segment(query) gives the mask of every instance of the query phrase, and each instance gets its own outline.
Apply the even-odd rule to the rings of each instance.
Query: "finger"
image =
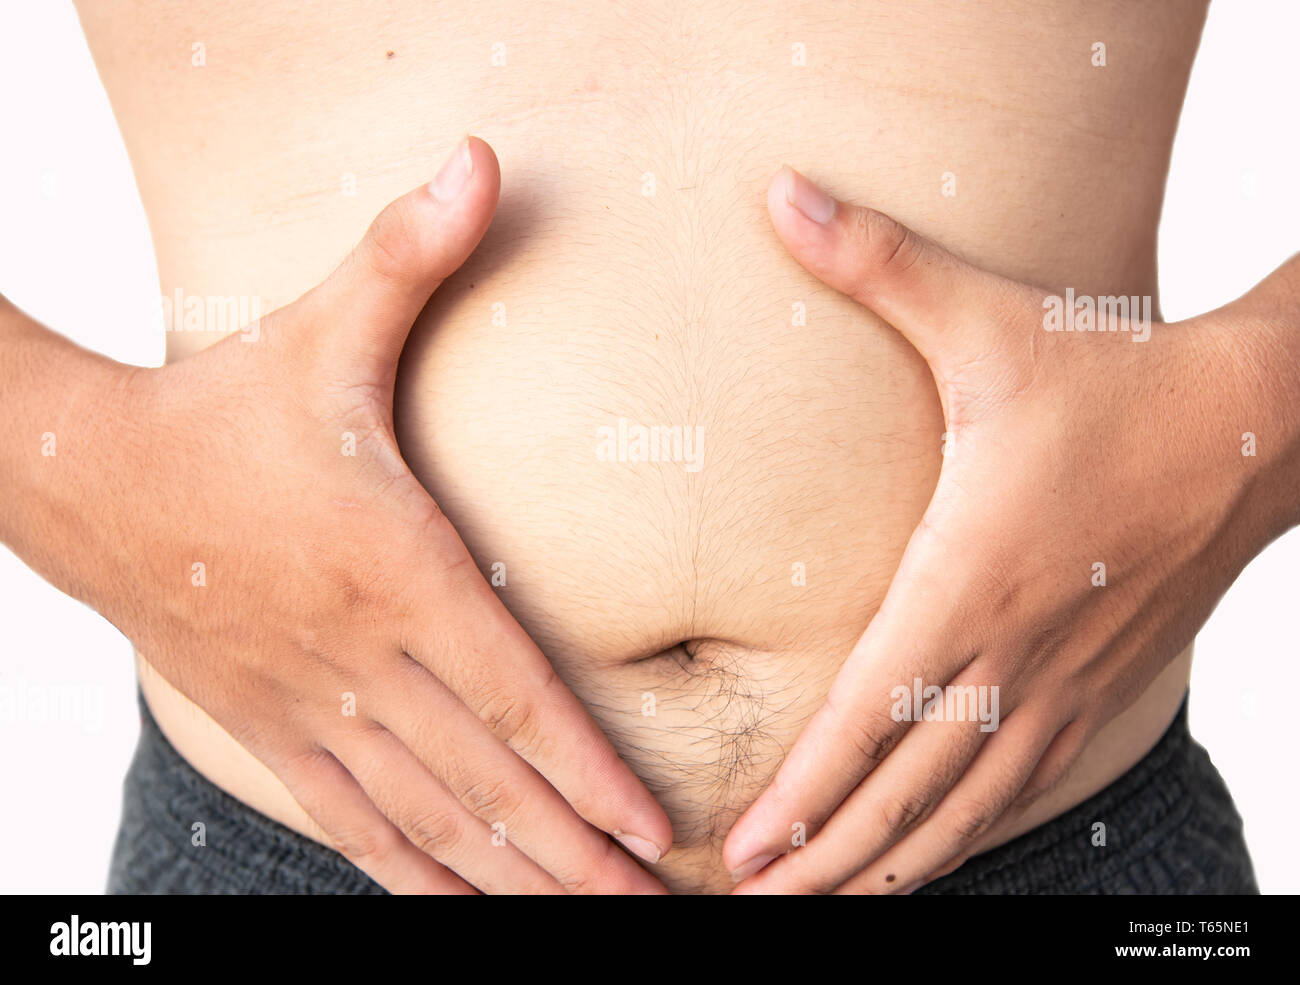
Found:
[[[561,886],[508,840],[508,836],[473,815],[441,785],[390,731],[374,723],[360,726],[335,739],[330,749],[378,808],[417,849],[453,871],[486,894],[516,894],[563,893]]]
[[[931,815],[898,844],[873,861],[835,891],[845,893],[906,893],[924,882],[927,876],[965,857],[997,821],[1008,819],[1008,811],[1058,733],[1056,726],[1044,727],[1042,720],[1022,709],[1008,716]]]
[[[402,894],[476,894],[474,888],[429,856],[417,849],[378,809],[352,776],[331,753],[322,750],[293,762],[280,763],[276,771],[297,802],[330,839],[335,850],[390,892]]]
[[[469,811],[490,825],[500,825],[508,839],[570,891],[612,894],[664,893],[664,886],[619,849],[606,835],[583,820],[547,781],[487,729],[480,720],[422,666],[404,655],[402,672],[385,678],[378,699],[381,706],[392,710],[391,715],[377,714],[376,719],[391,730]]]
[[[1003,314],[1014,304],[1032,303],[1029,288],[975,267],[879,211],[838,201],[789,166],[781,168],[769,187],[768,204],[776,232],[795,259],[825,283],[865,305],[896,327],[936,370],[986,357],[1006,344],[995,345],[1004,329]]]
[[[1082,721],[1076,719],[1061,728],[1045,751],[1041,753],[1032,773],[1025,782],[1006,812],[1006,819],[1010,824],[1015,822],[1034,807],[1042,798],[1055,789],[1069,776],[1071,770],[1094,734]]]
[[[363,238],[331,276],[300,301],[320,316],[304,319],[305,330],[321,334],[314,338],[295,340],[346,375],[347,383],[392,383],[399,355],[415,320],[439,284],[463,264],[477,246],[490,223],[500,191],[499,165],[489,145],[476,138],[467,138],[458,144],[433,180],[389,204],[372,223]]]
[[[824,704],[811,718],[768,787],[733,826],[724,843],[723,860],[737,880],[743,880],[772,859],[789,851],[792,825],[799,825],[810,838],[864,777],[888,757],[916,717],[913,697],[918,679],[922,686],[944,685],[975,658],[977,651],[967,634],[967,607],[975,593],[930,523],[924,519],[911,538],[883,602],[835,680]]]
[[[736,893],[830,893],[925,820],[959,779],[990,734],[980,721],[927,721],[910,730],[900,744],[868,778],[847,797],[814,838],[736,887]]]
[[[461,543],[458,551],[444,544],[433,550],[439,561],[424,567],[430,572],[412,602],[402,648],[449,688],[496,736],[536,769],[587,822],[617,838],[629,851],[648,862],[656,864],[672,845],[672,827],[662,807],[615,751],[611,743],[479,573]],[[450,600],[435,608],[420,598]],[[448,523],[441,536],[458,538]]]

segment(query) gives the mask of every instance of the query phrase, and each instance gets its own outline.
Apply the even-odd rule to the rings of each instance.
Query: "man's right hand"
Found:
[[[175,365],[131,372],[116,393],[132,423],[114,437],[111,477],[93,507],[91,570],[68,579],[131,639],[147,662],[274,771],[342,854],[388,889],[403,892],[663,892],[662,886],[601,832],[653,862],[672,844],[670,821],[482,577],[458,535],[404,462],[393,435],[392,400],[397,362],[410,327],[440,283],[467,259],[490,224],[499,192],[499,166],[489,146],[473,138],[460,144],[434,182],[391,203],[333,275],[301,298],[261,319],[256,342],[235,335]]]

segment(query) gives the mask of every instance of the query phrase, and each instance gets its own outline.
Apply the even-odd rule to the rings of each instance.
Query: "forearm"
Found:
[[[0,539],[37,572],[66,593],[100,608],[102,586],[111,583],[99,546],[117,540],[115,512],[104,507],[107,502],[125,497],[125,485],[132,478],[123,464],[124,425],[129,422],[125,388],[136,370],[84,349],[46,329],[0,297],[0,443],[0,488],[3,492],[3,507],[0,511]]]

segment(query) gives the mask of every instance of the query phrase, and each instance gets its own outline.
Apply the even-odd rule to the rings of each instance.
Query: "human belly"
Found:
[[[1154,228],[1183,77],[1169,91],[1168,61],[1190,61],[1196,37],[1120,13],[1143,61],[1100,78],[1051,54],[1068,42],[1088,46],[1092,24],[1053,22],[1052,45],[1001,53],[1016,16],[919,3],[894,11],[863,3],[828,20],[818,4],[753,5],[737,23],[728,5],[668,4],[641,19],[583,5],[569,20],[531,6],[478,4],[469,24],[417,7],[338,40],[336,26],[295,19],[295,32],[314,38],[308,66],[267,61],[256,93],[217,70],[200,89],[158,106],[99,61],[125,133],[154,229],[164,293],[259,296],[275,307],[327,274],[384,202],[425,179],[462,132],[480,134],[500,155],[504,187],[498,217],[476,255],[437,295],[413,331],[398,378],[396,419],[401,447],[510,608],[670,813],[677,841],[656,870],[674,890],[727,889],[719,848],[730,825],[772,775],[875,610],[937,479],[944,422],[927,366],[890,326],[816,282],[784,253],[765,217],[765,184],[786,159],[842,197],[869,202],[1000,273],[1086,293],[1154,294]],[[168,737],[199,770],[252,807],[326,841],[271,773],[144,664],[143,692]],[[1177,710],[1191,659],[1187,653],[1089,746],[1071,777],[1003,838],[1058,814],[1118,776],[1150,748]],[[256,154],[238,154],[220,139],[245,127],[258,136]],[[173,333],[168,357],[179,358],[213,337]],[[203,148],[164,139],[190,126]]]

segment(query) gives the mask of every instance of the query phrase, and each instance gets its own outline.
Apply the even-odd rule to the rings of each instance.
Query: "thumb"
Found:
[[[476,138],[467,138],[458,144],[433,180],[390,203],[373,222],[362,239],[337,269],[303,299],[309,305],[312,340],[302,344],[317,349],[333,374],[346,371],[348,383],[393,384],[398,359],[414,321],[439,285],[468,259],[489,226],[499,195],[500,175],[497,159],[488,144]]]
[[[769,185],[768,204],[776,232],[796,260],[825,283],[865,305],[898,329],[929,363],[938,377],[945,369],[979,359],[1000,347],[997,342],[1018,301],[1023,312],[1028,288],[973,266],[879,211],[837,201],[804,176],[785,165]]]

